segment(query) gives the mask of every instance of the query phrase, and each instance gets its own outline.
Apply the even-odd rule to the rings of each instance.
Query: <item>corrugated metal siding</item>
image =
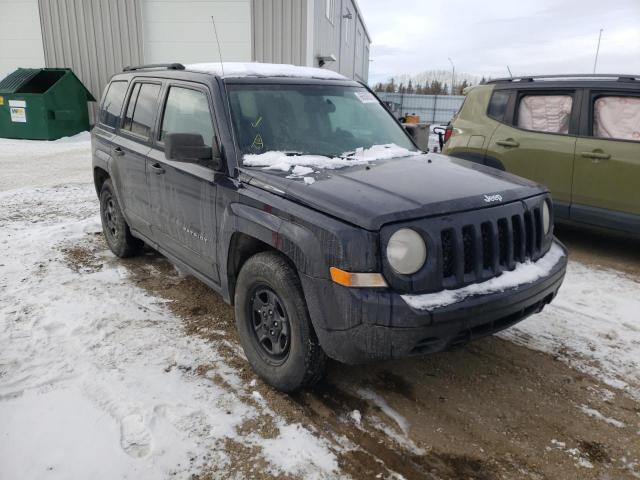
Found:
[[[370,41],[365,24],[357,5],[353,0],[315,0],[313,59],[313,65],[318,67],[318,57],[334,55],[337,62],[327,62],[323,68],[330,69],[357,80],[367,81],[369,65],[369,47]],[[328,10],[326,2],[332,2],[333,7]],[[348,19],[343,16],[350,13],[352,18]],[[327,10],[331,12],[327,18]]]
[[[307,27],[307,10],[310,3],[306,0],[253,0],[252,5],[252,59],[260,62],[279,63],[285,63],[297,65],[307,65],[307,39],[306,35]]]
[[[70,67],[94,96],[98,100],[109,79],[113,74],[122,71],[123,67],[142,63],[141,13],[138,1],[124,0],[39,0],[46,63],[46,67]],[[93,105],[92,109],[94,114],[98,105]]]
[[[421,121],[433,124],[436,123],[445,123],[449,121],[461,107],[466,96],[434,95],[426,95],[394,93],[378,92],[377,94],[384,102],[391,102],[392,111],[398,117],[408,113],[414,113],[420,116]]]

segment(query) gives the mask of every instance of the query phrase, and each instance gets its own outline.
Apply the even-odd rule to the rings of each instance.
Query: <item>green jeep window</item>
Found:
[[[505,115],[510,94],[510,91],[495,91],[492,96],[489,105],[487,112],[487,115],[499,121],[504,121]]]
[[[521,99],[519,103],[517,115],[517,126],[527,130],[552,133],[568,134],[573,99],[571,95],[524,95]]]
[[[593,137],[602,138],[640,141],[640,97],[624,96],[601,96],[595,100],[594,104],[593,125]]]

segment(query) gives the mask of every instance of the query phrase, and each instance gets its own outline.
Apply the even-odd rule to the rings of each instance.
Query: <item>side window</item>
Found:
[[[171,87],[168,94],[161,127],[160,140],[163,142],[167,134],[178,133],[185,133],[198,134],[202,136],[205,144],[210,147],[213,145],[214,133],[211,114],[207,98],[203,92],[186,88],[176,87]]]
[[[113,81],[109,86],[102,104],[99,116],[99,122],[104,125],[114,128],[116,127],[120,116],[127,88],[127,81]]]
[[[510,94],[510,91],[504,90],[500,90],[498,91],[494,91],[491,97],[487,111],[487,115],[492,118],[499,121],[504,121]]]
[[[160,90],[160,85],[145,83],[137,83],[133,89],[129,101],[123,124],[122,129],[131,131],[133,133],[145,137],[149,136],[156,112],[158,95]]]
[[[518,108],[516,125],[520,128],[528,130],[551,133],[568,134],[573,100],[571,95],[539,95],[524,95],[520,100]]]
[[[595,101],[593,105],[593,136],[598,138],[640,141],[640,97],[622,96],[600,96]]]

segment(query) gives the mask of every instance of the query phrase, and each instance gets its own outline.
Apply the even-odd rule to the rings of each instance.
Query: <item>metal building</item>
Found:
[[[220,61],[211,17],[215,18],[220,44],[221,56],[224,61],[257,61],[322,67],[337,71],[351,78],[366,81],[368,76],[370,38],[355,0],[0,0],[0,79],[19,67],[70,67],[98,99],[109,77],[126,66],[147,63],[181,62],[185,63]]]

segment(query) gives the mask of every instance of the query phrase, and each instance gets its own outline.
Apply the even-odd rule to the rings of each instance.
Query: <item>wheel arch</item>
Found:
[[[299,225],[282,219],[270,213],[251,206],[239,204],[233,204],[230,209],[236,225],[225,239],[223,235],[223,258],[227,259],[222,277],[226,279],[227,285],[223,290],[225,298],[229,303],[234,304],[235,289],[239,273],[247,259],[254,255],[263,251],[272,250],[281,254],[291,265],[299,276],[302,273],[318,274],[322,269],[324,262],[320,256],[321,251],[319,241],[311,231]]]
[[[111,178],[109,174],[106,170],[101,167],[94,167],[93,171],[94,185],[97,193],[99,196],[103,185],[106,180]]]

